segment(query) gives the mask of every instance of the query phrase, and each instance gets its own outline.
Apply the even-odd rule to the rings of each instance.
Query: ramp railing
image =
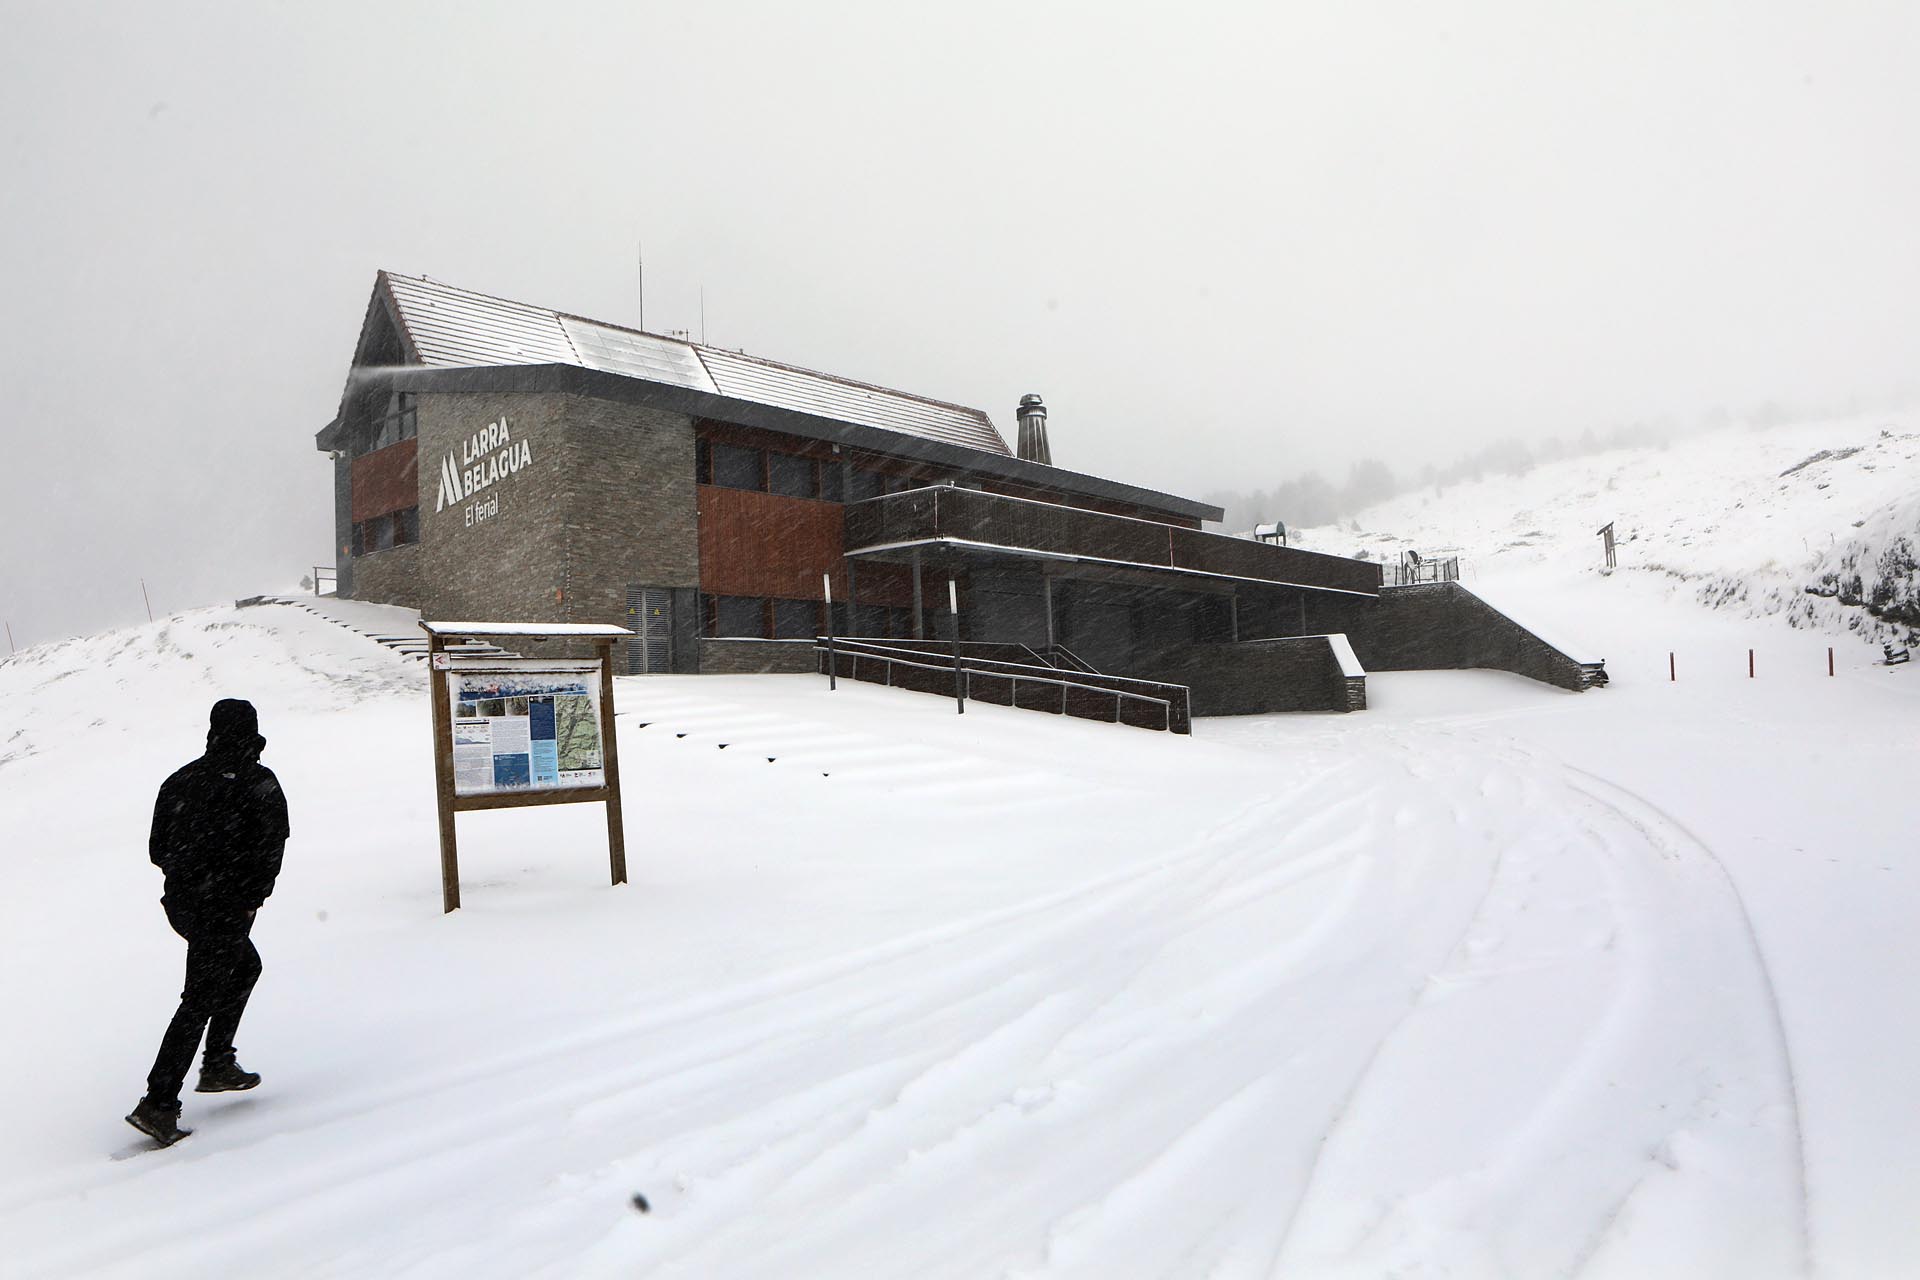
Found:
[[[936,641],[921,645],[889,643],[834,637],[830,643],[822,636],[815,646],[821,673],[831,669],[836,676],[955,698],[963,705],[968,700],[1184,734],[1191,732],[1190,694],[1185,686],[1063,670],[1042,664],[1030,664],[942,652]]]

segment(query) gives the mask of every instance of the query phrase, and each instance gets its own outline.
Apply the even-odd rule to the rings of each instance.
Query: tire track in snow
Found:
[[[678,1065],[654,1059],[643,1066],[572,1076],[565,1087],[545,1089],[537,1102],[545,1114],[499,1126],[465,1120],[469,1133],[452,1124],[414,1126],[409,1143],[378,1145],[328,1170],[299,1170],[250,1188],[244,1199],[250,1216],[271,1217],[278,1206],[310,1204],[331,1186],[348,1186],[414,1158],[439,1164],[449,1153],[513,1140],[548,1128],[550,1112],[635,1089],[666,1074],[701,1073],[727,1062],[742,1062],[749,1073],[764,1069],[764,1053],[774,1037],[858,1012],[875,967],[908,961],[926,952],[966,944],[995,931],[1015,934],[1000,950],[1014,958],[1059,945],[1054,936],[1061,928],[1089,930],[1089,922],[1139,911],[1129,903],[1166,899],[1166,886],[1212,855],[1225,832],[1259,827],[1267,814],[1314,787],[1320,778],[1312,776],[1277,796],[1256,801],[1193,840],[1187,849],[1150,865],[1131,867],[1094,882],[917,933],[880,947],[839,955],[792,977],[688,1003],[693,1007],[641,1015],[610,1028],[475,1063],[399,1089],[339,1096],[303,1124],[307,1129],[409,1112],[425,1103],[518,1073],[536,1073],[548,1063],[638,1040],[669,1036],[677,1029],[706,1052]],[[103,1263],[144,1230],[140,1223],[121,1221],[115,1232],[88,1241],[67,1261]],[[235,1210],[234,1201],[206,1207],[204,1222],[174,1220],[168,1234],[192,1237]],[[146,1170],[130,1167],[65,1188],[94,1190],[160,1172],[157,1166]],[[753,1008],[803,1006],[784,1026],[756,1023],[742,1015]],[[806,1001],[810,994],[842,985],[852,988],[839,1002],[823,1009]],[[699,1028],[712,1021],[754,1025],[731,1035]],[[225,1148],[193,1154],[194,1163],[234,1153]],[[1066,921],[1034,931],[1035,921]],[[490,1131],[485,1139],[471,1136],[473,1126]],[[48,1198],[44,1184],[33,1199]]]
[[[1799,1274],[1815,1274],[1809,1184],[1803,1124],[1790,1040],[1777,989],[1749,909],[1737,883],[1719,855],[1684,824],[1645,797],[1592,772],[1568,765],[1562,768],[1583,780],[1573,788],[1616,814],[1643,835],[1650,847],[1675,851],[1690,850],[1712,867],[1737,909],[1747,947],[1764,994],[1785,1083],[1790,1118],[1798,1212]],[[1602,1246],[1597,1240],[1589,1256]]]
[[[1593,1262],[1631,1201],[1693,1249],[1722,1248],[1691,1270],[1660,1257],[1656,1274],[1725,1274],[1730,1257],[1745,1254],[1740,1274],[1778,1274],[1731,1225],[1774,1200],[1766,1173],[1729,1172],[1728,1160],[1767,1159],[1766,1076],[1754,1079],[1746,1046],[1785,1045],[1765,1024],[1778,1007],[1768,992],[1746,1014],[1695,986],[1728,971],[1716,938],[1750,924],[1725,898],[1724,874],[1703,882],[1661,856],[1664,842],[1604,799],[1518,755],[1494,759],[1516,774],[1530,825],[1488,827],[1527,861],[1500,865],[1458,950],[1440,970],[1450,976],[1383,1037],[1332,1125],[1295,1222],[1312,1215],[1315,1240],[1300,1240],[1293,1225],[1269,1272],[1379,1276],[1443,1255],[1470,1269],[1517,1275],[1571,1274]],[[1602,1010],[1584,1029],[1577,1022],[1527,1050],[1515,1077],[1505,1049],[1484,1044],[1484,1035],[1528,1026],[1527,1000],[1595,1000]],[[1601,878],[1615,923],[1601,938],[1591,924],[1544,928],[1540,912],[1589,895],[1569,873],[1584,865]],[[1521,1092],[1492,1100],[1459,1075],[1487,1055]],[[1800,1180],[1776,1202],[1791,1217],[1805,1176],[1796,1119],[1787,1156]],[[1646,1265],[1657,1226],[1643,1229],[1611,1271]],[[1500,954],[1517,944],[1499,937],[1531,918],[1533,934],[1519,966]],[[1466,1056],[1440,1070],[1439,1093],[1420,1084],[1429,1061],[1445,1064],[1449,1045]],[[1494,912],[1491,952],[1473,938],[1487,912]],[[1716,896],[1727,925],[1702,941],[1692,936],[1713,921]],[[1559,815],[1552,797],[1564,786],[1579,807]],[[1654,1136],[1645,1156],[1629,1144],[1637,1132]],[[1806,1239],[1803,1227],[1781,1233],[1788,1248]],[[1589,829],[1588,813],[1620,830]],[[1412,1157],[1392,1154],[1401,1140],[1414,1143]],[[1762,1108],[1743,1121],[1738,1101]],[[1412,1106],[1419,1124],[1397,1121]]]

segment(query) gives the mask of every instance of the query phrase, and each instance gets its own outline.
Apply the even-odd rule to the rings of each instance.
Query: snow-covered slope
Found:
[[[1794,625],[1827,632],[1854,632],[1867,641],[1920,637],[1920,423],[1880,416],[1760,430],[1728,429],[1655,448],[1616,451],[1540,465],[1525,473],[1407,493],[1362,512],[1351,525],[1302,531],[1301,546],[1392,560],[1409,546],[1425,554],[1460,554],[1469,581],[1597,574],[1603,564],[1599,528],[1614,524],[1619,574],[1664,577],[1674,592],[1702,603],[1753,615],[1779,615]]]
[[[1190,739],[884,690],[799,677],[621,679],[618,693],[632,884],[609,888],[596,806],[462,816],[465,909],[440,916],[423,670],[295,608],[213,609],[0,662],[0,822],[2,1093],[12,1104],[0,1160],[1,1271],[26,1276],[1686,1276],[1898,1276],[1920,1252],[1911,1079],[1920,1063],[1909,792],[1920,704],[1906,670],[1819,663],[1824,637],[1784,630],[1760,681],[1708,663],[1667,684],[1666,644],[1704,653],[1744,643],[1740,620],[1674,602],[1655,579],[1576,577],[1530,602],[1550,624],[1607,652],[1613,687],[1579,696],[1493,672],[1373,676],[1367,714],[1204,720]],[[143,1152],[124,1124],[179,985],[180,945],[163,923],[143,842],[154,787],[199,747],[208,704],[227,694],[254,698],[294,815],[286,871],[255,932],[267,966],[240,1038],[242,1060],[267,1078],[253,1094],[187,1098],[185,1144]]]

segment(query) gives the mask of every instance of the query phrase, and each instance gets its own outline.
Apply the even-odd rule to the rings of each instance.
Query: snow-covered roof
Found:
[[[444,636],[462,636],[584,638],[625,638],[636,634],[628,629],[605,624],[571,623],[521,623],[465,621],[435,621],[422,619],[418,625],[430,634]]]
[[[1013,453],[985,412],[734,352],[644,332],[458,288],[437,281],[383,272],[378,276],[407,340],[423,366],[444,367],[562,364],[744,400],[1008,456]]]

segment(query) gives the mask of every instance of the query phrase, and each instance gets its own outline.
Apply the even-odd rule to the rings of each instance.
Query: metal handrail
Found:
[[[1160,706],[1163,713],[1163,731],[1171,731],[1171,700],[1125,690],[1048,677],[991,671],[970,667],[963,662],[931,663],[891,656],[887,650],[893,653],[919,653],[913,650],[902,650],[838,638],[831,650],[825,643],[815,643],[815,652],[838,652],[852,661],[851,678],[858,679],[858,660],[863,656],[885,663],[889,686],[894,665],[939,672],[956,671],[960,674],[965,697],[972,697],[972,680],[975,675],[1010,681],[1010,700],[1016,708],[1019,682],[1057,686],[1062,692],[1059,714],[1066,715],[1066,690],[1080,689],[1095,693],[1112,695],[1115,700],[1114,723],[1120,723],[1121,700],[1138,701]],[[883,651],[862,653],[862,649]]]
[[[1103,674],[1072,650],[1063,645],[1055,644],[1050,646],[1050,652],[1056,653],[1064,657],[1073,668],[1088,674]]]
[[[906,648],[863,638],[837,636],[832,638],[835,649],[846,649],[857,646],[871,650],[921,656],[932,654],[934,650]],[[1164,687],[1169,682],[1106,674],[1088,666],[1069,651],[1065,651],[1085,668],[1074,674],[1084,674],[1128,684]],[[992,667],[1021,668],[1025,665],[992,658],[968,657],[963,652],[962,657],[975,669],[985,674],[997,674],[986,669]],[[937,655],[947,661],[942,670],[952,670],[952,660],[944,651]],[[1104,686],[1094,685],[1088,687],[1104,692],[1110,691]],[[823,637],[816,637],[816,649],[821,648]],[[1054,671],[1062,668],[1048,667]]]

